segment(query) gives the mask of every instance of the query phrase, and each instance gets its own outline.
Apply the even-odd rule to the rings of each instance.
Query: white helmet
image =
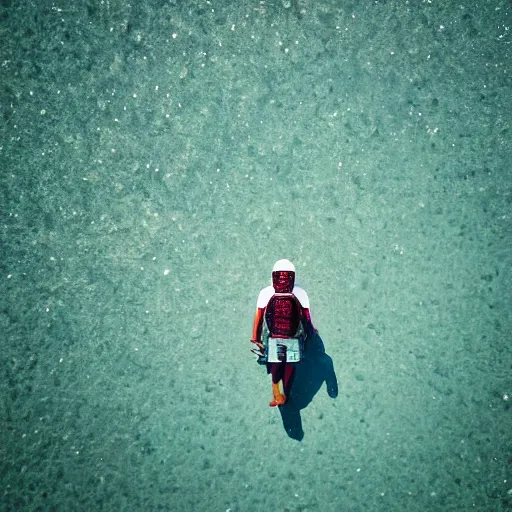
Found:
[[[292,262],[287,259],[282,259],[277,261],[274,265],[272,272],[281,271],[295,272],[295,268]]]
[[[283,259],[276,262],[273,268],[272,275],[272,282],[274,289],[277,293],[291,293],[294,287],[295,277],[295,267],[288,259]]]

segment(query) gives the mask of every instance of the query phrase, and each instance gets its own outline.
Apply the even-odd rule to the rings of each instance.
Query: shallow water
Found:
[[[511,319],[511,7],[509,1],[280,1],[203,2],[151,1],[18,2],[0,1],[0,271],[0,485],[2,510],[335,511],[499,511],[512,509],[510,407],[512,390]],[[269,407],[270,379],[248,351],[258,290],[268,284],[274,260],[287,257],[296,264],[299,283],[307,290],[319,336],[310,340],[308,359],[299,367],[289,404],[280,411]]]

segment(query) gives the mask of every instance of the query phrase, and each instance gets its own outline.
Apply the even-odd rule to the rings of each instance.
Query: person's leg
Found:
[[[285,373],[285,363],[279,362],[281,363],[271,363],[270,367],[270,371],[272,378],[272,388],[274,399],[268,404],[272,407],[284,404],[286,401],[286,397],[284,393],[283,380]]]
[[[295,365],[292,363],[288,363],[290,364],[284,364],[283,387],[285,396],[289,396],[291,386],[293,382],[293,378],[295,369]]]

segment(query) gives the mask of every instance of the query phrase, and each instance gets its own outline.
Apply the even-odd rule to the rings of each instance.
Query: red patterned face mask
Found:
[[[291,271],[276,271],[272,273],[272,280],[274,288],[277,293],[291,293],[293,289],[294,285],[295,277],[295,273]]]

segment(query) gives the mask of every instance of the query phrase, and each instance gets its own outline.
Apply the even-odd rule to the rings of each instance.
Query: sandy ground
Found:
[[[0,344],[0,510],[278,511],[499,511],[512,509],[511,438],[511,177],[511,4],[507,1],[249,1],[0,1]],[[272,410],[269,378],[248,351],[257,292],[268,284],[274,260],[285,257],[295,262],[299,283],[307,290],[319,336],[311,339],[287,407]]]

